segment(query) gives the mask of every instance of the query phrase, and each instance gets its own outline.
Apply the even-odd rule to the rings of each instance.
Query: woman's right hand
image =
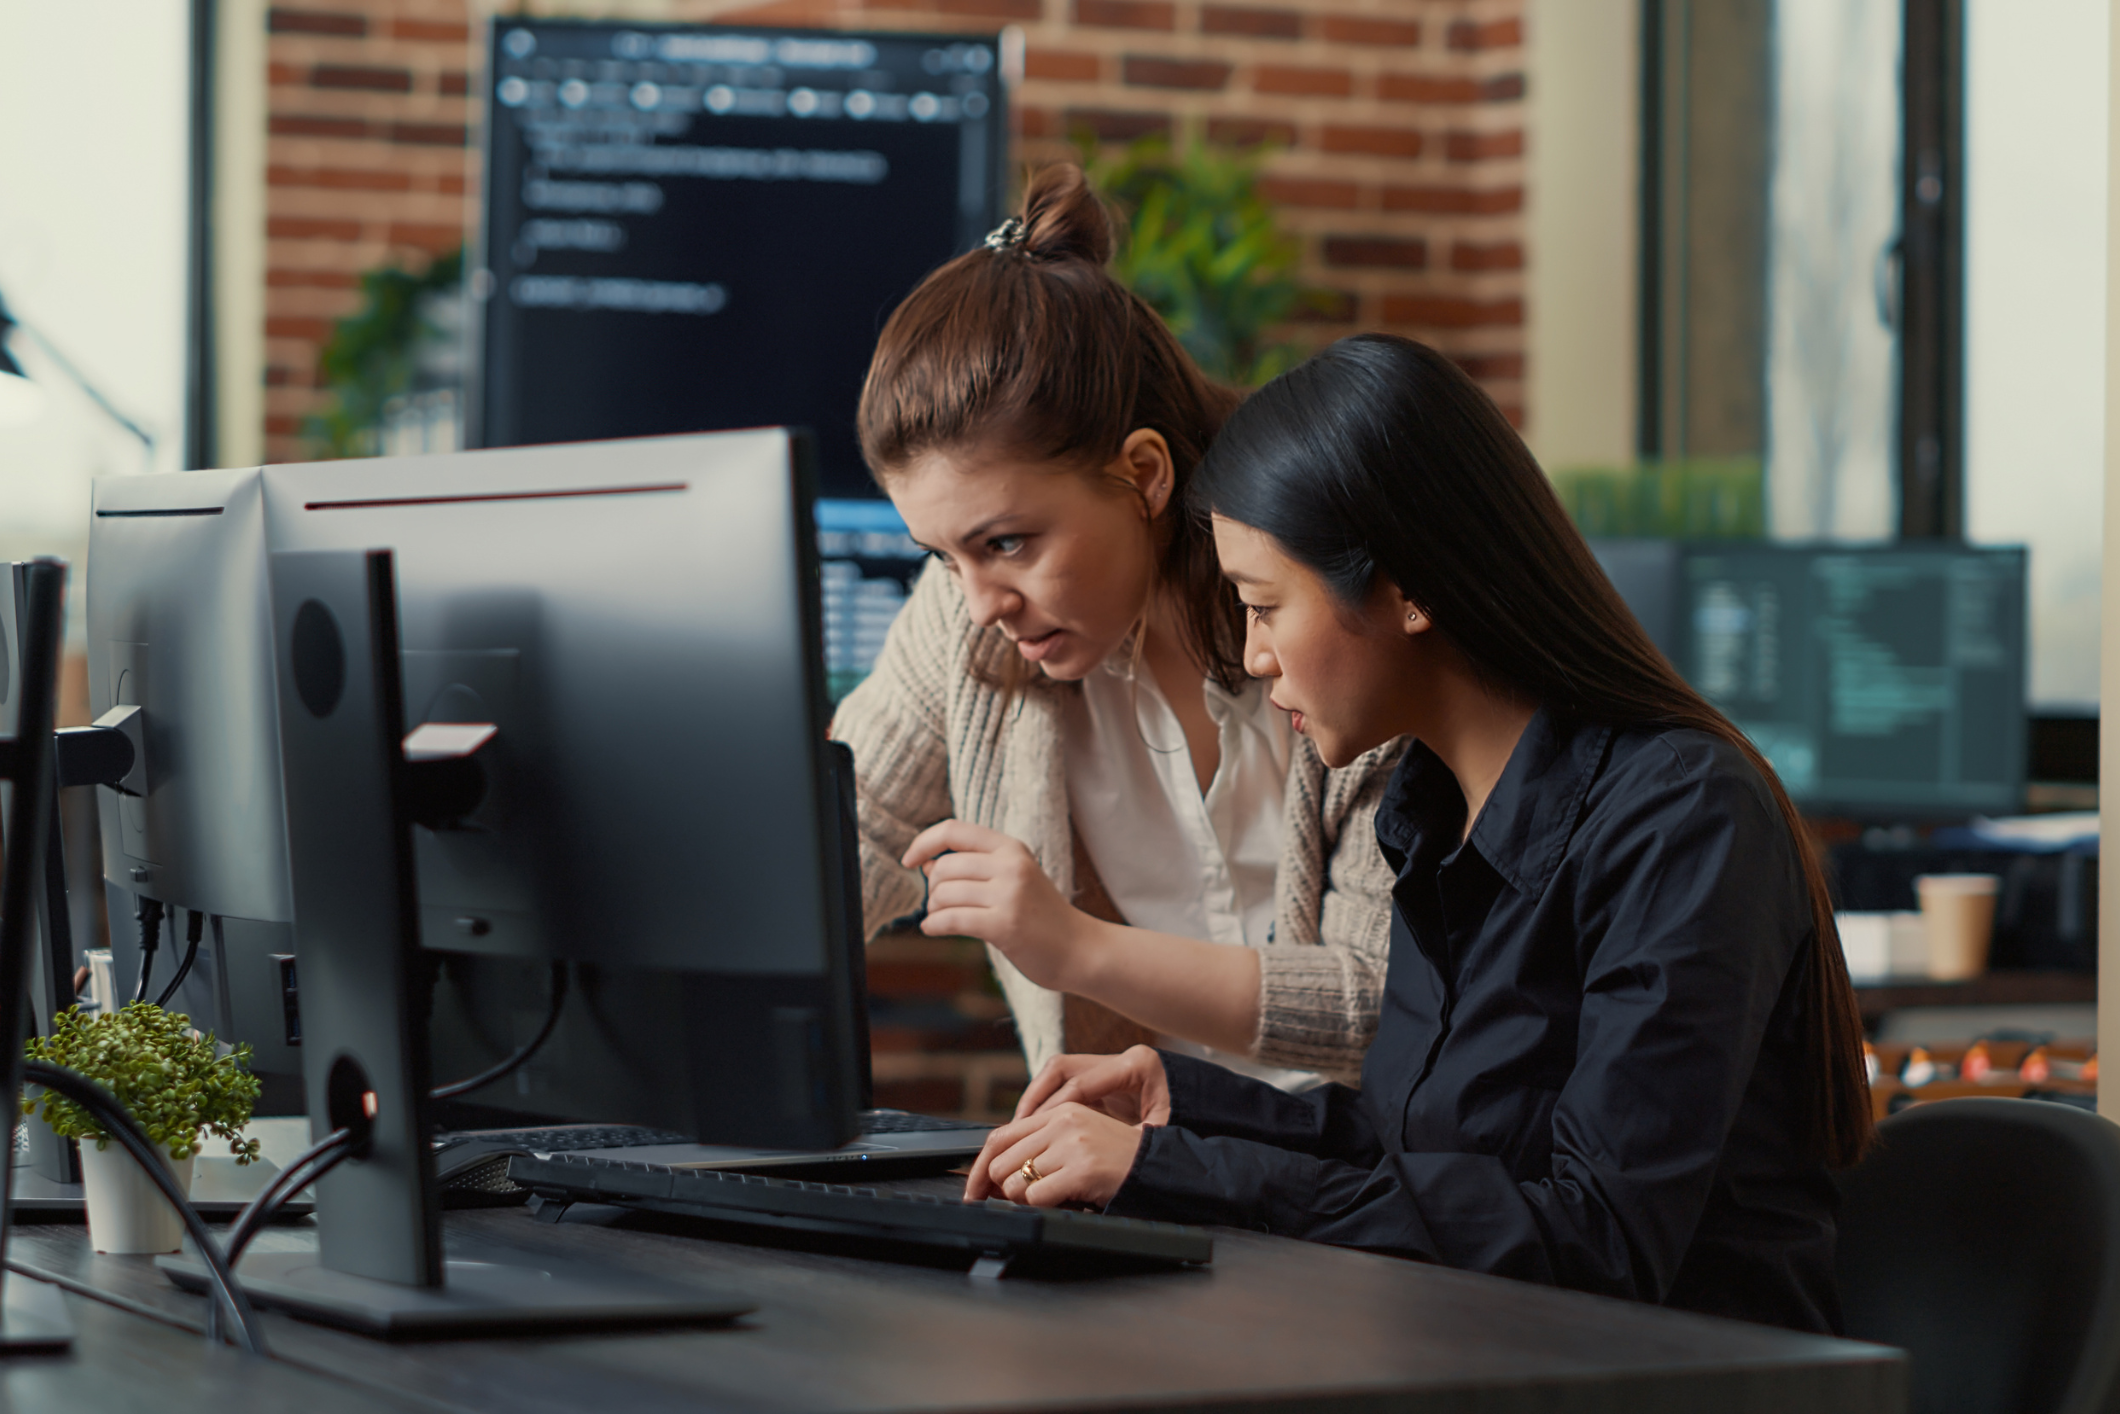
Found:
[[[1132,1125],[1163,1125],[1169,1122],[1171,1108],[1167,1076],[1159,1053],[1149,1046],[1137,1045],[1117,1055],[1062,1055],[1052,1058],[1033,1080],[1016,1107],[1015,1118],[1022,1119],[1072,1102]]]

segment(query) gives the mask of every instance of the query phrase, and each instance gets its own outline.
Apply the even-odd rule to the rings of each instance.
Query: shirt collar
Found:
[[[1578,812],[1602,760],[1612,729],[1558,718],[1541,708],[1527,725],[1467,841],[1517,891],[1531,898],[1541,894],[1557,869]],[[1410,857],[1418,836],[1431,833],[1448,842],[1443,854],[1453,853],[1464,816],[1464,798],[1455,777],[1431,749],[1416,740],[1395,772],[1377,811],[1377,833],[1381,842]]]

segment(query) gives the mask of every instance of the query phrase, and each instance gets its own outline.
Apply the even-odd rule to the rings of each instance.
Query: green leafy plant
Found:
[[[1161,315],[1184,347],[1208,374],[1247,388],[1265,382],[1300,359],[1303,348],[1268,338],[1271,330],[1302,307],[1308,298],[1296,274],[1301,246],[1280,230],[1273,209],[1256,190],[1265,150],[1248,154],[1194,142],[1177,151],[1165,137],[1151,136],[1134,141],[1112,157],[1096,157],[1087,145],[1083,157],[1092,183],[1124,216],[1130,231],[1112,265],[1113,273]]]
[[[136,1001],[116,1012],[92,1018],[76,1006],[57,1016],[49,1038],[31,1038],[25,1047],[28,1057],[67,1067],[109,1088],[152,1142],[164,1147],[172,1160],[180,1161],[198,1152],[203,1132],[227,1139],[240,1165],[259,1158],[259,1141],[240,1138],[262,1086],[247,1068],[252,1048],[240,1044],[227,1056],[218,1055],[213,1035],[197,1036],[188,1016]],[[23,1114],[41,1113],[53,1131],[62,1137],[95,1140],[100,1151],[110,1142],[94,1118],[76,1103],[49,1091],[22,1100]]]
[[[333,457],[373,455],[387,402],[411,389],[422,353],[444,333],[428,316],[432,298],[455,291],[463,278],[462,248],[435,259],[423,272],[390,267],[369,271],[360,278],[362,305],[358,313],[339,321],[319,357],[320,372],[334,399],[330,409],[308,421],[307,434]]]
[[[1765,484],[1759,459],[1742,457],[1654,462],[1626,469],[1576,469],[1552,473],[1552,480],[1563,505],[1582,533],[1591,537],[1714,538],[1758,538],[1766,534]]]

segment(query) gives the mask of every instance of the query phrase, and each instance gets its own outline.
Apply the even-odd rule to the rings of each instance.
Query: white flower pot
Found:
[[[185,1231],[181,1216],[129,1152],[114,1140],[101,1150],[94,1139],[85,1139],[78,1145],[91,1242],[94,1252],[108,1254],[161,1254],[179,1251]],[[158,1151],[176,1179],[179,1190],[189,1195],[195,1156],[179,1162],[169,1160],[166,1148]]]

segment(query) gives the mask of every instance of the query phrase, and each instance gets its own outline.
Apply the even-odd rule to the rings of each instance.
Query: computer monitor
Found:
[[[1774,765],[1793,798],[1807,810],[1866,818],[1931,819],[2014,812],[2022,807],[2026,775],[2026,552],[2021,548],[1914,542],[1884,546],[1828,546],[1700,541],[1671,543],[1609,542],[1594,545],[1616,586],[1686,679],[1742,728]]]
[[[298,1017],[286,1002],[294,952],[270,641],[262,478],[254,469],[98,479],[94,486],[85,590],[90,713],[96,718],[121,705],[140,705],[147,752],[145,790],[134,796],[96,787],[113,968],[125,1001],[135,994],[140,968],[140,904],[152,899],[164,912],[148,1000],[156,999],[178,967],[194,917],[200,919],[201,947],[184,985],[169,1003],[224,1039],[247,1041],[264,1087],[262,1114],[301,1113]]]
[[[783,423],[815,429],[824,494],[856,497],[870,490],[853,429],[857,402],[878,330],[891,311],[933,268],[978,245],[999,221],[1009,143],[1002,43],[997,36],[567,21],[504,14],[493,18],[483,88],[486,150],[482,242],[471,281],[480,336],[471,444],[492,447]]]
[[[544,1021],[553,961],[582,970],[551,1038],[507,1079],[465,1098],[506,1115],[636,1123],[707,1139],[781,1147],[832,1147],[852,1136],[860,1056],[847,953],[861,942],[841,888],[840,807],[828,749],[810,473],[804,442],[782,430],[267,468],[262,477],[267,542],[272,552],[392,550],[407,729],[424,722],[492,722],[485,801],[457,828],[415,830],[421,933],[436,972],[434,1070],[440,1081],[476,1073],[519,1047]]]
[[[887,636],[929,554],[912,540],[893,503],[884,499],[835,498],[818,500],[815,512],[819,553],[828,690],[834,704],[869,674]]]

